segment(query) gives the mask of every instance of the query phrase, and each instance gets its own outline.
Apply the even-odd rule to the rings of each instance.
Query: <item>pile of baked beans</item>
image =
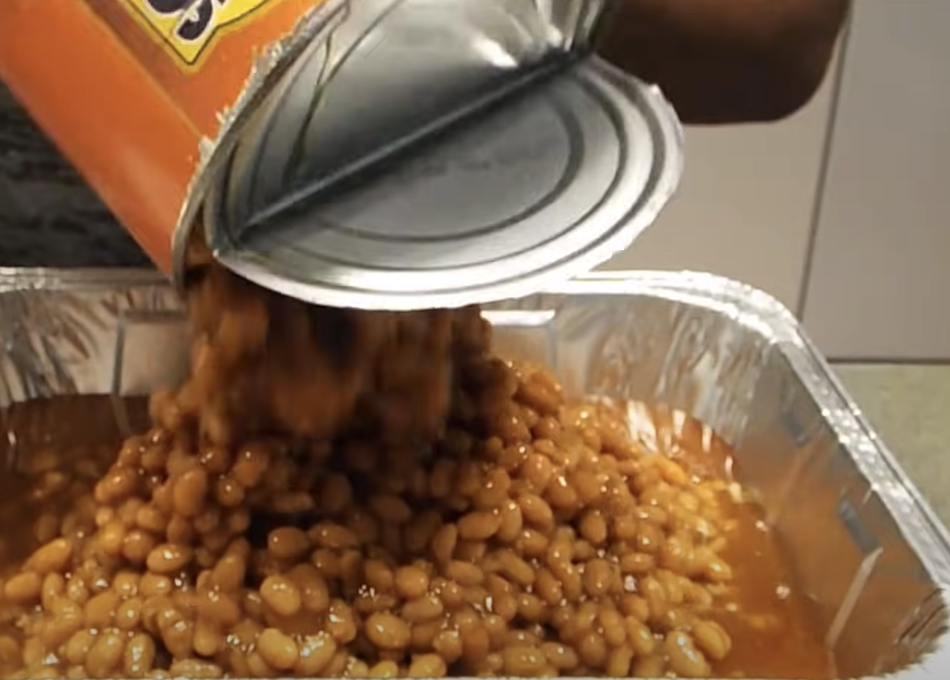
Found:
[[[726,483],[696,476],[668,457],[648,453],[631,436],[622,414],[601,405],[568,402],[551,374],[531,366],[512,366],[489,353],[489,330],[475,310],[355,320],[342,340],[317,327],[338,312],[275,308],[241,284],[240,292],[193,304],[199,334],[193,376],[181,391],[152,397],[152,430],[127,440],[105,470],[94,458],[74,458],[37,478],[34,495],[44,510],[34,529],[41,546],[2,582],[0,670],[8,678],[581,676],[705,677],[730,652],[731,638],[712,616],[732,574],[722,558],[728,524],[721,503]],[[412,386],[420,369],[432,382]]]

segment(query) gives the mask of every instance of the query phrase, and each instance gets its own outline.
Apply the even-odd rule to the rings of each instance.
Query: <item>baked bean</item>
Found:
[[[109,678],[117,670],[124,657],[126,643],[118,633],[105,632],[100,634],[85,656],[85,666],[91,678]]]
[[[401,611],[404,619],[412,623],[420,623],[430,621],[437,618],[442,615],[444,608],[441,600],[436,595],[427,595],[422,597],[408,602],[403,606]]]
[[[478,507],[486,509],[494,509],[500,507],[508,500],[511,483],[511,479],[508,473],[503,468],[496,468],[487,472],[484,477],[480,488],[476,495],[475,502]]]
[[[167,518],[161,510],[153,504],[145,504],[139,508],[136,513],[135,522],[138,527],[147,531],[155,533],[163,533],[167,525]]]
[[[51,573],[44,578],[42,583],[40,603],[45,608],[51,608],[55,602],[59,600],[65,593],[66,582],[61,574]]]
[[[179,612],[173,609],[165,609],[158,618],[157,623],[162,641],[165,647],[172,656],[182,658],[188,658],[193,650],[194,623],[186,618]]]
[[[159,595],[167,595],[172,591],[173,585],[171,579],[166,576],[148,572],[142,575],[139,585],[139,590],[144,598]]]
[[[595,502],[605,491],[605,485],[601,476],[589,470],[576,469],[570,476],[570,483],[564,486],[569,488],[580,502],[586,505]]]
[[[633,616],[627,616],[624,621],[627,636],[629,643],[639,656],[648,656],[652,654],[656,647],[656,641],[651,630],[646,624],[644,620]]]
[[[501,516],[496,512],[478,511],[469,513],[461,518],[458,523],[458,534],[461,539],[468,541],[483,541],[489,539],[498,531],[501,526]]]
[[[352,531],[341,525],[330,522],[322,522],[313,526],[308,533],[311,539],[320,547],[331,549],[339,549],[355,547],[358,543],[358,538]]]
[[[301,606],[313,613],[323,613],[329,608],[330,600],[329,590],[326,581],[317,569],[310,564],[305,563],[295,566],[287,575],[300,595]]]
[[[150,533],[137,529],[130,531],[124,535],[121,551],[122,556],[131,562],[140,564],[145,562],[151,552],[157,545],[157,541]]]
[[[254,488],[261,482],[268,466],[268,453],[265,447],[259,443],[251,443],[239,451],[232,469],[232,474],[236,480],[246,488]]]
[[[172,496],[174,511],[183,517],[193,517],[199,514],[204,506],[209,484],[207,472],[203,468],[198,467],[187,470],[177,478],[173,487]]]
[[[449,629],[439,632],[433,640],[432,645],[433,649],[449,664],[455,663],[462,655],[463,651],[461,637],[458,630]]]
[[[399,676],[400,670],[398,665],[394,661],[386,660],[379,662],[369,669],[367,677],[376,678],[395,678]]]
[[[293,638],[274,628],[267,628],[259,635],[257,649],[264,661],[272,667],[278,670],[289,670],[297,663],[299,652],[296,644]]]
[[[497,558],[500,569],[504,574],[524,588],[531,586],[534,582],[535,578],[535,570],[524,560],[508,549],[497,552]]]
[[[608,530],[607,523],[602,514],[599,510],[591,510],[584,514],[580,521],[579,530],[582,537],[590,543],[594,545],[600,545],[606,541],[608,536]]]
[[[534,591],[541,599],[549,605],[554,605],[560,603],[563,598],[562,584],[552,573],[548,568],[541,568],[537,570],[535,577]]]
[[[118,557],[121,553],[126,533],[126,528],[123,522],[118,519],[113,519],[101,528],[97,535],[97,547],[101,550],[104,555],[111,557]]]
[[[370,641],[381,649],[394,651],[404,649],[408,646],[411,640],[411,630],[408,624],[400,618],[388,613],[374,613],[366,621],[366,634]]]
[[[447,672],[447,667],[445,661],[439,656],[435,654],[422,654],[413,656],[406,675],[413,678],[431,678],[444,677]]]
[[[593,559],[586,564],[583,578],[585,590],[590,597],[600,597],[606,594],[610,589],[612,581],[611,567],[607,561],[602,559]]]
[[[179,571],[189,563],[193,556],[193,550],[187,546],[176,544],[167,543],[158,546],[150,552],[146,560],[146,564],[149,570],[158,574],[173,574]]]
[[[635,662],[633,668],[633,676],[640,678],[660,678],[665,676],[666,666],[666,660],[661,656],[655,655],[653,656],[638,657]]]
[[[697,649],[690,635],[682,631],[672,631],[665,638],[664,647],[671,670],[681,677],[692,678],[706,677],[711,673],[711,669],[702,652]]]
[[[449,563],[445,569],[446,576],[462,586],[468,587],[481,585],[484,580],[484,574],[481,569],[477,565],[466,562],[456,560]]]
[[[590,630],[579,640],[578,647],[578,652],[582,661],[591,668],[604,668],[608,657],[608,648],[605,641],[601,635],[594,630]]]
[[[463,657],[465,661],[471,664],[476,664],[483,659],[489,653],[491,646],[491,641],[488,631],[477,623],[464,629],[460,627],[460,631],[463,653]]]
[[[236,591],[244,582],[246,574],[246,560],[243,555],[236,553],[230,553],[224,555],[215,566],[212,571],[212,580],[218,587],[225,591]]]
[[[169,669],[169,673],[172,677],[181,678],[180,677],[201,679],[210,678],[221,678],[224,674],[222,668],[216,664],[207,661],[196,659],[181,659],[173,662]]]
[[[641,575],[650,573],[655,570],[655,560],[653,556],[645,553],[633,552],[621,557],[619,561],[620,569],[622,573],[627,574]]]
[[[266,578],[260,588],[261,597],[266,605],[282,616],[293,616],[299,611],[302,605],[301,593],[291,579],[281,575],[274,575]]]
[[[38,573],[27,571],[16,575],[5,582],[4,587],[4,597],[11,602],[18,604],[28,604],[39,599],[42,587],[42,579]]]
[[[553,524],[554,518],[553,512],[551,508],[545,500],[539,496],[531,493],[527,493],[520,496],[518,500],[522,515],[525,521],[536,526],[541,529],[547,529]]]
[[[327,631],[341,644],[348,644],[355,638],[358,632],[358,626],[352,610],[344,603],[336,599],[330,606],[327,618]]]
[[[456,525],[452,524],[447,524],[437,531],[432,540],[432,549],[435,559],[442,563],[446,563],[450,561],[457,545],[458,537],[458,529]]]
[[[49,609],[53,616],[47,622],[42,634],[44,643],[48,648],[55,649],[65,642],[76,632],[82,628],[85,623],[81,607],[75,603],[63,598],[54,601]]]
[[[610,651],[605,670],[606,677],[621,678],[628,677],[631,665],[635,654],[631,648],[617,648]]]
[[[402,597],[409,600],[419,598],[423,596],[427,593],[429,586],[429,578],[427,573],[419,567],[415,566],[407,566],[399,569],[395,572],[394,581],[396,592]]]
[[[125,499],[135,491],[137,481],[135,471],[131,468],[118,468],[106,476],[96,485],[95,498],[98,503],[110,505],[115,505]]]
[[[145,677],[154,666],[156,654],[156,648],[153,638],[146,634],[137,634],[127,642],[123,654],[122,669],[128,677],[135,678]],[[78,665],[79,661],[71,661]]]
[[[301,642],[298,649],[298,659],[296,667],[297,673],[304,677],[318,677],[324,673],[337,653],[337,643],[330,634],[321,632],[317,634],[305,637]]]
[[[267,663],[256,649],[246,656],[246,662],[248,670],[248,675],[252,677],[260,677],[264,678],[271,677],[277,677],[278,672],[267,664]]]
[[[34,571],[40,575],[64,571],[71,560],[73,547],[72,542],[65,538],[59,538],[51,541],[33,553],[24,566],[24,568]]]
[[[245,499],[245,489],[240,482],[228,475],[222,475],[216,480],[214,490],[216,500],[222,507],[231,508],[239,506]]]
[[[548,549],[549,545],[548,537],[542,532],[532,529],[523,529],[515,544],[516,549],[529,558],[539,558],[545,555]]]
[[[283,560],[296,560],[309,552],[310,546],[310,541],[306,533],[297,527],[283,527],[271,531],[268,537],[268,550],[277,558]]]
[[[627,635],[622,615],[616,610],[612,608],[604,607],[598,611],[597,617],[605,639],[611,647],[619,647],[624,645],[627,640]]]
[[[705,562],[702,573],[705,578],[714,583],[723,583],[732,580],[732,570],[723,560],[717,557],[712,557]]]
[[[91,598],[85,605],[85,617],[86,621],[92,628],[103,629],[110,627],[115,613],[121,600],[118,594],[113,591],[107,590]]]
[[[728,655],[732,646],[732,641],[729,635],[722,626],[713,621],[698,621],[692,627],[691,632],[697,648],[706,656],[716,661],[721,661]]]
[[[98,639],[92,631],[86,630],[79,630],[71,636],[65,645],[63,652],[66,661],[75,666],[82,666],[89,651]],[[145,636],[151,641],[151,637]]]
[[[373,588],[376,592],[383,593],[388,593],[393,591],[395,582],[395,577],[392,569],[384,560],[374,559],[370,559],[363,562],[364,574],[367,584]]]
[[[543,651],[537,647],[512,645],[505,648],[502,654],[504,673],[512,677],[539,677],[544,675],[547,665],[547,659]]]
[[[412,510],[408,504],[400,497],[392,494],[374,496],[369,501],[369,506],[379,519],[384,523],[403,524],[409,522],[412,517]]]
[[[137,597],[133,597],[119,604],[114,616],[115,626],[121,630],[131,631],[136,629],[140,621],[143,602],[141,598]]]

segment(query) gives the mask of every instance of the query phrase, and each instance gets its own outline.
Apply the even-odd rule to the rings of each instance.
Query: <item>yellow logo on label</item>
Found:
[[[124,5],[129,9],[153,32],[174,55],[190,66],[195,65],[211,46],[212,41],[219,32],[247,17],[271,0],[122,0]]]

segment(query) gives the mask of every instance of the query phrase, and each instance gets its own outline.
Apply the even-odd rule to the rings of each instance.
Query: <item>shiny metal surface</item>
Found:
[[[590,269],[627,246],[652,221],[676,189],[682,170],[681,132],[676,117],[658,91],[585,54],[598,19],[610,3],[587,0],[548,2],[517,0],[370,0],[352,5],[324,40],[315,41],[258,109],[213,183],[205,214],[206,234],[218,258],[227,266],[265,286],[305,300],[327,305],[388,309],[408,309],[482,302],[520,296]]]
[[[347,15],[324,45],[317,45],[289,73],[287,86],[274,93],[272,108],[245,137],[240,153],[249,161],[245,167],[231,169],[235,179],[229,186],[232,206],[224,226],[233,225],[239,235],[307,197],[316,197],[329,186],[441,127],[521,80],[527,79],[545,60],[567,56],[563,35],[544,20],[532,3],[489,0],[366,0],[350,5]]]
[[[351,4],[351,0],[324,0],[312,10],[301,17],[293,33],[261,48],[260,55],[247,77],[244,89],[232,106],[218,113],[221,124],[220,132],[215,139],[204,138],[200,147],[200,160],[179,217],[173,236],[172,252],[173,262],[172,278],[177,285],[184,285],[186,254],[195,229],[201,225],[201,217],[209,190],[233,155],[239,140],[253,129],[255,119],[269,109],[264,105],[267,95],[286,87],[285,77],[289,69],[312,51],[325,48],[327,38],[346,17]]]
[[[386,309],[411,309],[470,304],[521,296],[591,269],[625,247],[653,221],[676,189],[682,171],[681,130],[659,92],[597,61],[583,61],[498,109],[387,166],[384,171],[342,189],[325,191],[319,201],[274,216],[243,234],[213,233],[212,245],[223,264],[262,285],[318,304]],[[224,213],[207,221],[220,225],[238,223]],[[251,193],[250,187],[230,194],[237,201]]]
[[[936,678],[950,672],[950,639],[947,635],[950,546],[949,536],[832,375],[790,313],[770,297],[740,284],[703,274],[615,273],[570,281],[545,294],[497,306],[487,313],[495,324],[497,348],[504,354],[526,356],[554,367],[571,393],[632,400],[631,423],[643,441],[662,452],[675,445],[683,424],[668,408],[679,409],[702,420],[734,446],[741,481],[759,494],[770,523],[788,550],[799,587],[819,602],[820,624],[835,655],[840,677]],[[177,293],[155,274],[123,271],[32,271],[0,270],[0,402],[5,407],[49,396],[73,394],[139,395],[177,381],[187,355],[185,323]],[[27,429],[55,428],[37,401],[33,412],[18,407],[18,425]],[[6,453],[23,457],[17,433],[6,432]]]

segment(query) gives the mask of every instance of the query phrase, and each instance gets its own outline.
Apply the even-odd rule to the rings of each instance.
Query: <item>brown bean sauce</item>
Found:
[[[713,667],[718,677],[831,679],[835,677],[834,663],[819,628],[815,603],[793,583],[783,548],[766,524],[761,507],[754,502],[737,502],[731,494],[724,494],[724,511],[734,521],[722,556],[733,568],[735,584],[717,608],[714,617],[737,642],[731,654]],[[742,480],[742,466],[734,458],[730,446],[693,418],[675,419],[666,413],[657,417],[662,431],[675,432],[679,447],[674,457],[698,475]]]

